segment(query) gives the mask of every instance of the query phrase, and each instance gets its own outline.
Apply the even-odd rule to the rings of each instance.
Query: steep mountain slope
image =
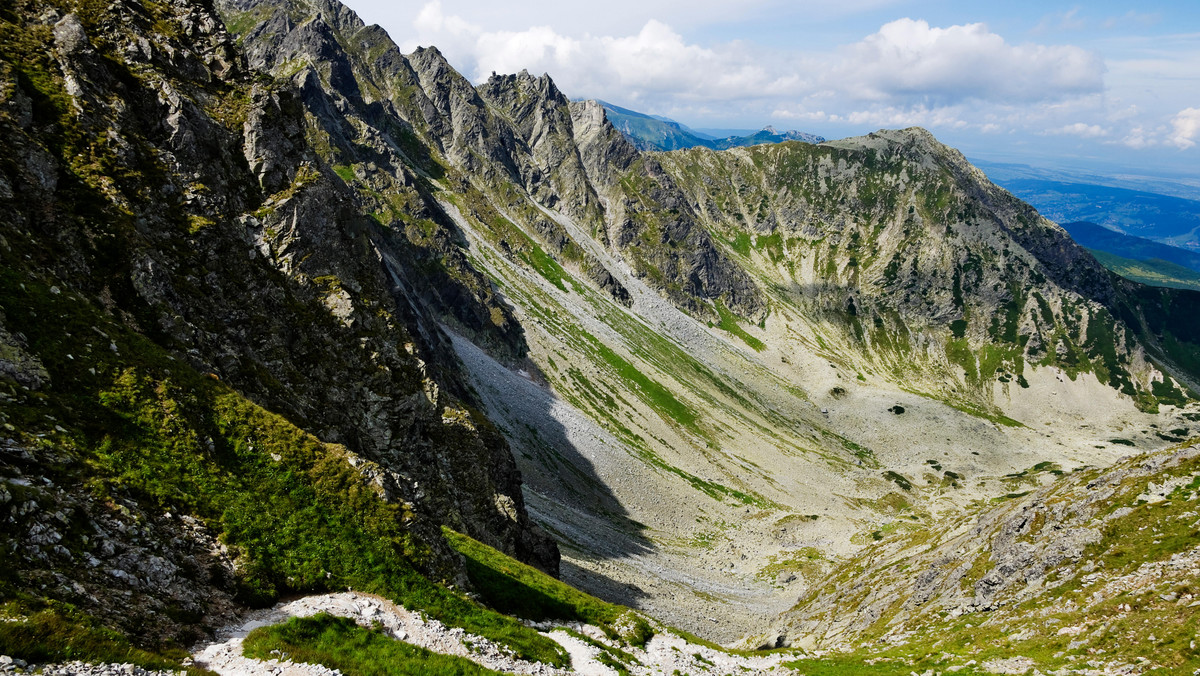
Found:
[[[251,76],[219,19],[206,3],[82,5],[21,2],[3,9],[1,134],[6,148],[0,190],[5,216],[0,224],[4,454],[4,595],[65,600],[150,642],[186,639],[230,613],[233,600],[259,603],[291,590],[389,584],[393,593],[433,586],[416,569],[436,579],[462,579],[462,560],[444,544],[438,525],[446,523],[554,572],[559,562],[556,547],[525,515],[519,476],[504,438],[474,409],[465,376],[430,308],[454,306],[458,318],[509,351],[522,351],[521,335],[480,274],[463,266],[458,277],[420,270],[428,251],[371,221],[369,208],[307,143],[298,92]]]
[[[855,650],[848,662],[893,663],[900,669],[942,669],[955,663],[981,664],[989,673],[1020,673],[1032,669],[1095,669],[1086,673],[1191,673],[1200,661],[1194,638],[1197,618],[1194,587],[1200,564],[1200,549],[1196,544],[1197,488],[1200,484],[1197,439],[1160,452],[1126,458],[1107,469],[1090,468],[1066,474],[1051,464],[1011,477],[1012,493],[933,532],[915,529],[895,530],[847,562],[824,583],[803,596],[778,630],[810,649],[821,646]],[[796,663],[801,671],[820,663]]]
[[[785,144],[724,153],[692,151],[664,156],[666,164],[697,203],[709,205],[703,215],[708,226],[743,256],[764,287],[776,279],[774,298],[810,317],[824,313],[851,349],[834,351],[861,358],[860,370],[884,369],[957,404],[987,407],[1024,376],[1025,364],[1057,365],[1070,371],[1093,370],[1098,378],[1132,396],[1146,397],[1161,376],[1132,345],[1142,326],[1130,314],[1129,299],[1117,290],[1106,271],[1060,228],[1041,218],[1033,209],[992,185],[956,152],[942,146],[922,130],[904,130],[821,145]],[[940,350],[913,356],[913,338],[932,329],[941,333]],[[962,366],[963,374],[946,382],[945,362]]]

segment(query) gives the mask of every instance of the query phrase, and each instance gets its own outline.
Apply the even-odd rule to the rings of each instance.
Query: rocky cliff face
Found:
[[[124,612],[103,601],[123,589],[149,598],[123,623],[159,625],[163,636],[221,608],[247,578],[282,592],[302,576],[285,577],[265,552],[234,546],[229,513],[199,496],[159,494],[159,482],[180,480],[162,461],[116,450],[138,436],[178,425],[181,439],[195,433],[196,462],[225,462],[222,455],[266,445],[237,435],[211,390],[229,388],[312,435],[350,472],[340,479],[409,512],[402,525],[425,555],[425,572],[452,580],[462,564],[442,542],[438,524],[447,524],[553,572],[558,568],[558,550],[525,514],[520,479],[505,441],[476,410],[440,321],[454,321],[502,354],[521,355],[522,333],[483,277],[468,265],[447,228],[426,227],[422,218],[442,219],[416,164],[389,166],[386,201],[352,191],[315,143],[350,145],[353,117],[313,114],[360,101],[333,55],[322,55],[323,77],[345,86],[331,97],[315,72],[300,73],[292,85],[254,76],[211,6],[203,2],[168,4],[127,2],[78,10],[31,0],[4,10],[0,133],[9,152],[0,170],[0,249],[4,259],[3,336],[5,449],[26,461],[5,463],[7,480],[22,487],[23,500],[4,500],[6,551],[21,552],[4,564],[10,591],[57,580],[48,595],[71,600],[105,616]],[[211,550],[217,534],[231,547],[198,573],[184,564],[192,549]],[[354,147],[358,154],[384,163],[402,155],[383,138]],[[311,26],[293,39],[320,54],[322,35]],[[98,567],[96,574],[63,577],[73,566]]]

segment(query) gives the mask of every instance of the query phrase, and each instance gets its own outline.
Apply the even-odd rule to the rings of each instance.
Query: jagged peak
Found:
[[[441,51],[435,46],[419,46],[405,57],[413,64],[421,64],[424,69],[429,70],[449,70],[457,72],[450,64]]]
[[[486,82],[479,88],[483,91],[489,91],[494,98],[500,91],[510,87],[515,87],[526,92],[537,92],[545,101],[555,105],[566,105],[569,101],[558,88],[549,74],[544,72],[541,76],[534,76],[525,68],[515,74],[498,74],[493,71]]]
[[[596,99],[585,99],[574,103],[581,107],[582,111],[589,116],[596,116],[600,123],[609,122],[606,108],[604,103]]]
[[[462,91],[468,89],[475,90],[468,79],[450,64],[442,52],[435,46],[419,47],[405,57],[428,93],[431,86],[438,82],[451,83],[451,86]]]
[[[410,54],[430,58],[439,59],[449,65],[439,48],[433,45],[427,46],[419,46]]]

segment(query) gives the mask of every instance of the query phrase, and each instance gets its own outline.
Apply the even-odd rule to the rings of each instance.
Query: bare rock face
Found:
[[[0,522],[18,545],[5,564],[25,574],[24,583],[71,603],[88,614],[112,620],[117,628],[151,642],[175,640],[189,642],[205,637],[203,629],[228,622],[237,612],[234,563],[231,557],[209,528],[194,517],[169,513],[159,514],[144,511],[134,501],[109,502],[37,479],[19,478],[0,483]],[[6,459],[36,473],[38,463],[55,460],[34,449],[23,448],[9,438],[0,440]]]
[[[295,91],[286,90],[274,90],[256,84],[250,92],[250,109],[243,127],[244,146],[243,151],[251,172],[256,176],[261,187],[268,194],[280,192],[294,181],[301,162],[305,159],[306,141],[304,136],[303,119]]]
[[[50,376],[41,360],[35,355],[29,353],[26,339],[22,336],[12,334],[4,327],[4,315],[0,311],[0,377],[13,380],[22,386],[32,390],[37,390],[50,383]]]

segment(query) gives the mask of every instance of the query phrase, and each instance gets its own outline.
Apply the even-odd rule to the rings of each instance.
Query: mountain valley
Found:
[[[344,644],[386,634],[462,660],[445,673],[657,673],[1138,673],[1190,673],[1197,665],[1196,438],[1200,438],[1200,294],[1141,285],[1112,274],[1065,232],[920,128],[734,147],[639,151],[595,101],[570,101],[547,75],[498,75],[472,85],[432,46],[407,53],[336,0],[19,0],[0,12],[0,129],[8,152],[0,164],[0,460],[0,653],[31,662],[134,662],[148,668],[201,670],[188,649],[232,636],[265,655],[314,649],[323,631]],[[329,605],[358,621],[304,618]]]

